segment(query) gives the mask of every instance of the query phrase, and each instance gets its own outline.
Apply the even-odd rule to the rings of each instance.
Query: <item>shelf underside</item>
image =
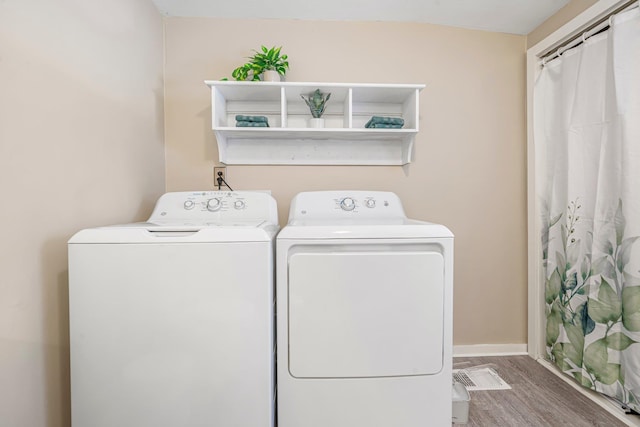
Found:
[[[259,137],[263,139],[302,139],[325,140],[331,139],[344,140],[350,140],[354,139],[365,140],[395,140],[399,141],[408,137],[415,135],[417,131],[413,129],[377,129],[355,128],[351,129],[343,128],[264,128],[260,127],[250,128],[225,127],[215,129],[216,133],[225,135],[229,138],[254,138]]]
[[[243,129],[230,128],[216,130],[220,157],[220,161],[226,164],[274,164],[307,165],[402,165],[411,162],[413,142],[416,132],[412,130],[395,129],[397,130],[327,129]]]

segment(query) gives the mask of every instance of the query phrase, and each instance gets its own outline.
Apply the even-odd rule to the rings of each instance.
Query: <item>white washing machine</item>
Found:
[[[72,425],[76,427],[173,427],[177,426],[270,427],[274,425],[275,374],[274,341],[274,239],[278,229],[276,201],[265,192],[169,192],[160,198],[148,222],[83,230],[69,240],[69,289]]]
[[[450,426],[452,421],[452,325],[453,235],[445,226],[407,219],[397,195],[388,192],[335,191],[299,193],[292,201],[288,225],[278,234],[276,247],[278,415],[279,427],[405,427]]]

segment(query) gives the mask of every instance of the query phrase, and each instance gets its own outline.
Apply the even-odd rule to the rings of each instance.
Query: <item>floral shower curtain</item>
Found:
[[[547,357],[562,370],[583,385],[615,398],[640,413],[640,12],[637,8],[616,16],[608,30],[589,39],[581,45],[564,53],[544,66],[534,88],[534,133],[536,152],[536,186],[539,192],[542,224],[542,264],[545,280]]]

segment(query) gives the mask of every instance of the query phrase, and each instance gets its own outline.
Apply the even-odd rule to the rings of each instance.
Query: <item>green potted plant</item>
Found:
[[[255,81],[260,80],[261,75],[263,81],[280,81],[282,76],[284,76],[289,66],[287,54],[281,54],[281,47],[273,47],[269,49],[265,46],[261,46],[261,51],[254,50],[254,55],[249,58],[249,62],[233,70],[232,75],[234,79],[243,81],[247,80],[251,80]]]
[[[324,119],[321,118],[322,114],[324,113],[327,101],[330,99],[331,93],[325,94],[320,91],[320,89],[316,89],[313,93],[309,94],[307,98],[304,97],[304,95],[300,95],[305,102],[309,108],[313,118],[310,121],[310,127],[324,127]]]
[[[247,63],[233,70],[232,76],[235,80],[242,81],[248,81],[246,80],[255,81],[260,80],[260,74],[261,70],[256,68],[252,63]]]

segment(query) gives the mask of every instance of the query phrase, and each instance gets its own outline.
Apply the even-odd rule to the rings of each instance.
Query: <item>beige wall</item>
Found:
[[[572,19],[597,2],[599,0],[571,0],[569,3],[527,35],[527,48],[530,48],[561,27]]]
[[[0,425],[10,427],[70,426],[69,381],[67,253],[66,242],[73,233],[81,228],[142,219],[148,215],[156,198],[164,189],[163,104],[162,90],[163,40],[162,18],[149,0],[86,1],[66,0],[2,0],[0,4],[0,201],[0,222],[3,228],[0,244]]]
[[[327,189],[374,189],[395,191],[402,197],[408,216],[447,224],[456,235],[454,340],[456,344],[526,343],[526,339],[525,82],[525,37],[420,24],[233,20],[173,18],[165,20],[166,53],[165,78],[166,169],[168,191],[213,188],[212,166],[217,162],[217,149],[211,127],[210,95],[202,80],[226,77],[260,44],[281,46],[290,57],[289,81],[423,83],[427,85],[421,96],[421,129],[416,142],[416,161],[410,165],[406,174],[402,167],[260,166],[228,166],[228,177],[233,189],[271,189],[279,204],[280,222],[285,224],[291,197],[300,191]]]

